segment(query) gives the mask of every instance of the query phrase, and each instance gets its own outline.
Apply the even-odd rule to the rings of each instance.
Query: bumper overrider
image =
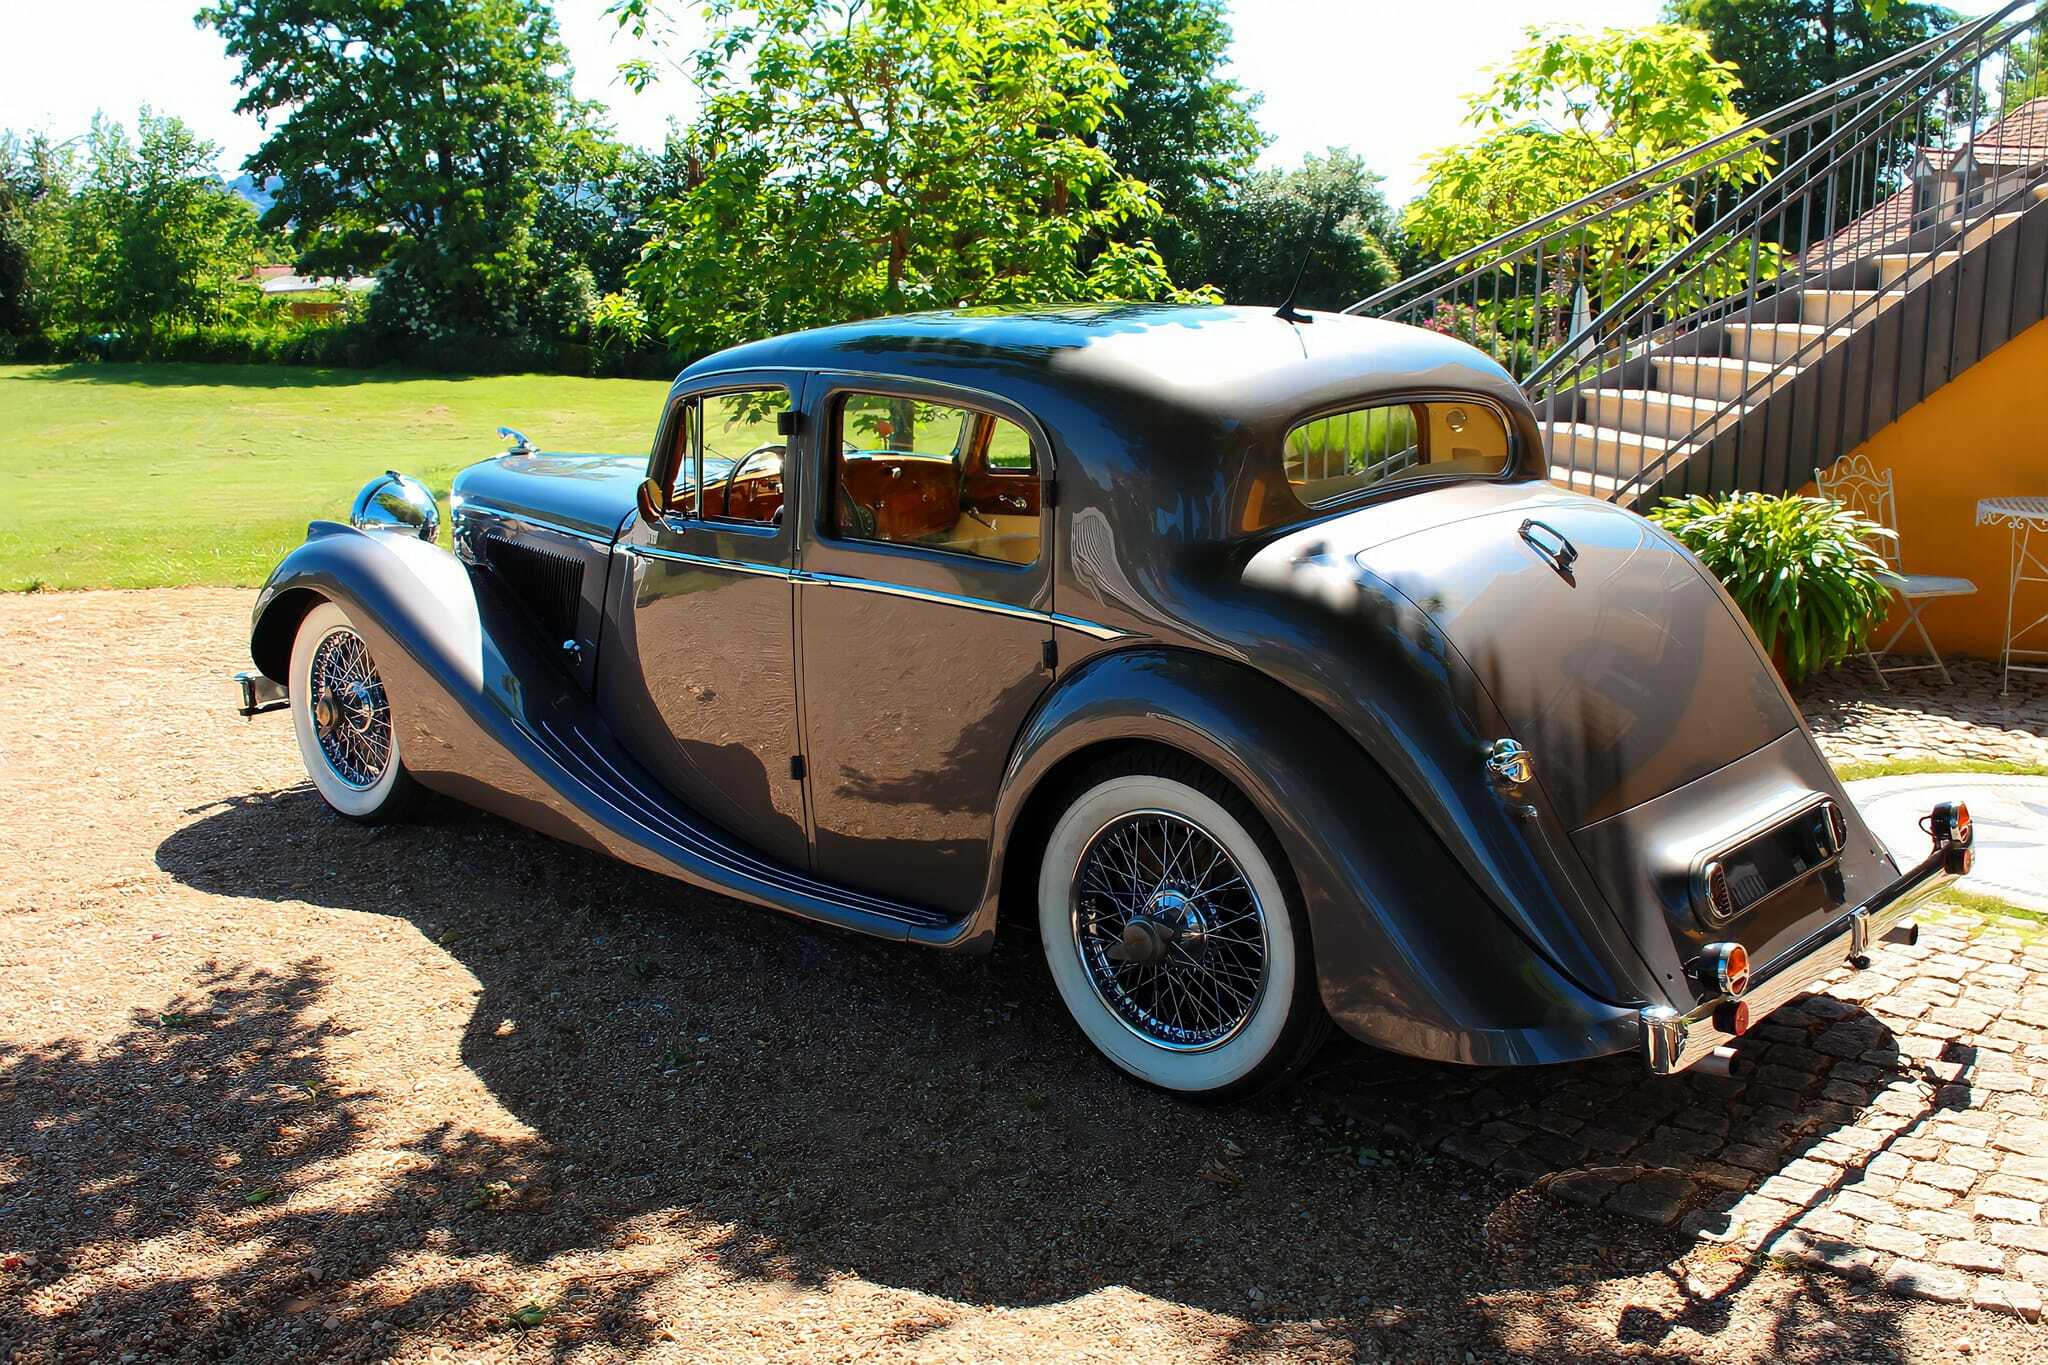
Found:
[[[1670,1075],[1704,1062],[1725,1069],[1733,1039],[1809,989],[1817,980],[1844,966],[1865,968],[1871,946],[1881,940],[1911,942],[1918,931],[1905,920],[1915,907],[1969,871],[1974,858],[1974,835],[1966,805],[1956,801],[1936,805],[1927,822],[1933,845],[1927,856],[1867,901],[1835,919],[1753,975],[1744,966],[1732,983],[1724,970],[1720,981],[1731,988],[1683,1013],[1667,1005],[1650,1005],[1639,1011],[1641,1055],[1649,1072]]]
[[[233,675],[239,697],[238,714],[248,717],[289,705],[286,688],[260,672],[242,671]]]

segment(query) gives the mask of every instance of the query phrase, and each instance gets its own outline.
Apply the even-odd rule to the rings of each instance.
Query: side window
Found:
[[[688,401],[676,430],[679,447],[671,456],[675,475],[669,509],[685,517],[779,526],[783,517],[786,439],[778,433],[778,414],[791,406],[788,391],[777,385],[710,394]]]
[[[1027,433],[1014,422],[974,409],[885,394],[852,393],[835,403],[830,487],[827,493],[832,528],[842,537],[918,546],[1019,564],[1035,562],[1040,550],[1039,454]]]
[[[1495,477],[1509,468],[1510,436],[1500,415],[1484,403],[1447,400],[1430,401],[1364,406],[1311,419],[1294,427],[1287,435],[1283,453],[1283,470],[1295,496],[1310,507],[1330,502],[1392,480],[1422,476]]]

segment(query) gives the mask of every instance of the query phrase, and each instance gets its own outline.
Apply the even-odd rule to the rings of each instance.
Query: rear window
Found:
[[[1476,401],[1420,400],[1360,406],[1316,417],[1291,428],[1284,443],[1283,468],[1291,490],[1305,505],[1316,506],[1337,501],[1397,480],[1424,477],[1496,477],[1509,469],[1512,445],[1505,419],[1490,405]]]

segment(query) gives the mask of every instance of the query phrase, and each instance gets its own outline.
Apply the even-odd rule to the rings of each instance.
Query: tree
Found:
[[[1745,117],[1757,117],[1919,43],[1961,22],[1956,12],[1939,5],[1886,0],[1667,0],[1666,15],[1671,21],[1706,32],[1714,56],[1739,68],[1742,86],[1732,98]]]
[[[386,266],[388,275],[377,305],[393,326],[418,332],[451,331],[507,335],[519,330],[536,282],[530,235],[542,184],[559,153],[564,127],[579,118],[551,5],[543,0],[219,0],[199,12],[198,23],[218,29],[241,66],[239,110],[265,118],[270,134],[246,165],[252,173],[284,181],[264,223],[289,229],[305,269],[350,274]]]
[[[1740,85],[1734,67],[1712,57],[1704,34],[1674,25],[1590,32],[1529,30],[1530,44],[1492,73],[1492,84],[1474,98],[1467,121],[1481,132],[1473,141],[1436,152],[1426,165],[1426,191],[1407,211],[1406,230],[1425,248],[1445,256],[1494,236],[1743,123],[1733,99]],[[1672,205],[1653,202],[1631,218],[1631,227],[1673,216]],[[1729,176],[1754,175],[1757,168],[1737,161]]]
[[[1600,313],[1696,237],[1728,198],[1761,179],[1773,164],[1760,138],[1752,133],[1632,186],[1627,203],[1600,203],[1542,230],[1541,260],[1512,253],[1536,248],[1537,233],[1515,245],[1514,230],[1636,171],[1646,170],[1745,123],[1732,98],[1740,87],[1733,67],[1712,57],[1704,34],[1681,26],[1591,32],[1529,30],[1530,44],[1493,72],[1491,85],[1474,98],[1468,120],[1480,131],[1474,141],[1437,152],[1428,163],[1426,191],[1407,210],[1404,226],[1411,242],[1437,260],[1502,236],[1514,265],[1489,272],[1491,299],[1475,281],[1473,302],[1451,301],[1428,323],[1485,346],[1512,369],[1566,338],[1586,315]],[[1669,305],[1697,305],[1733,292],[1752,268],[1765,277],[1776,273],[1781,247],[1765,243],[1715,243]]]
[[[1161,204],[1160,238],[1167,244],[1178,221],[1196,212],[1203,198],[1230,187],[1249,171],[1268,140],[1253,116],[1260,99],[1220,74],[1232,39],[1222,0],[1113,0],[1107,21],[1109,50],[1126,84],[1099,130],[1100,143],[1120,171],[1145,182]]]
[[[1109,0],[769,0],[743,7],[734,0],[709,0],[710,36],[683,62],[700,96],[683,193],[654,205],[655,232],[634,279],[662,332],[683,348],[702,349],[798,327],[926,307],[1163,296],[1172,289],[1150,241],[1117,241],[1118,231],[1157,212],[1142,183],[1119,172],[1097,138],[1122,82],[1101,38]],[[628,2],[624,17],[645,30],[659,5]],[[1108,242],[1084,264],[1084,245]]]
[[[45,269],[55,279],[50,294],[57,321],[78,327],[119,330],[140,338],[144,346],[166,325],[219,322],[236,296],[253,292],[245,282],[256,259],[257,229],[255,210],[225,187],[217,174],[218,145],[198,138],[179,118],[156,116],[144,108],[132,142],[120,124],[97,118],[88,137],[84,179],[68,207],[61,271]]]
[[[10,132],[0,134],[0,336],[24,336],[36,332],[47,309],[51,248],[62,241],[61,225],[70,199],[69,153],[38,134],[24,139]]]
[[[1196,203],[1184,264],[1174,267],[1180,278],[1214,285],[1229,303],[1279,304],[1301,271],[1298,301],[1304,307],[1340,309],[1390,283],[1397,273],[1390,243],[1397,235],[1393,216],[1378,186],[1380,178],[1349,150],[1333,149],[1321,157],[1309,155],[1298,169],[1252,171],[1232,187],[1211,191]]]

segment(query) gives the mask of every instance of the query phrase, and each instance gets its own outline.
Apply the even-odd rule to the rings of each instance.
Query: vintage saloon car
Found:
[[[1631,512],[1550,486],[1534,414],[1507,374],[1478,352],[1439,334],[1350,317],[1214,307],[1135,306],[911,315],[744,344],[690,366],[671,388],[648,457],[536,453],[525,441],[453,481],[451,554],[426,490],[397,474],[366,487],[348,525],[318,523],[272,575],[255,611],[244,709],[287,703],[313,784],[343,815],[383,820],[427,787],[691,884],[862,933],[955,950],[987,949],[1000,923],[1035,923],[1058,994],[1092,1044],[1131,1076],[1191,1097],[1241,1094],[1289,1075],[1334,1024],[1376,1046],[1459,1063],[1548,1063],[1635,1049],[1653,1072],[1726,1063],[1734,1036],[1884,935],[1910,934],[1909,907],[1968,868],[1972,831],[1959,804],[1930,812],[1931,843],[1902,872],[1849,803],[1756,640],[1719,586],[1666,534]]]

